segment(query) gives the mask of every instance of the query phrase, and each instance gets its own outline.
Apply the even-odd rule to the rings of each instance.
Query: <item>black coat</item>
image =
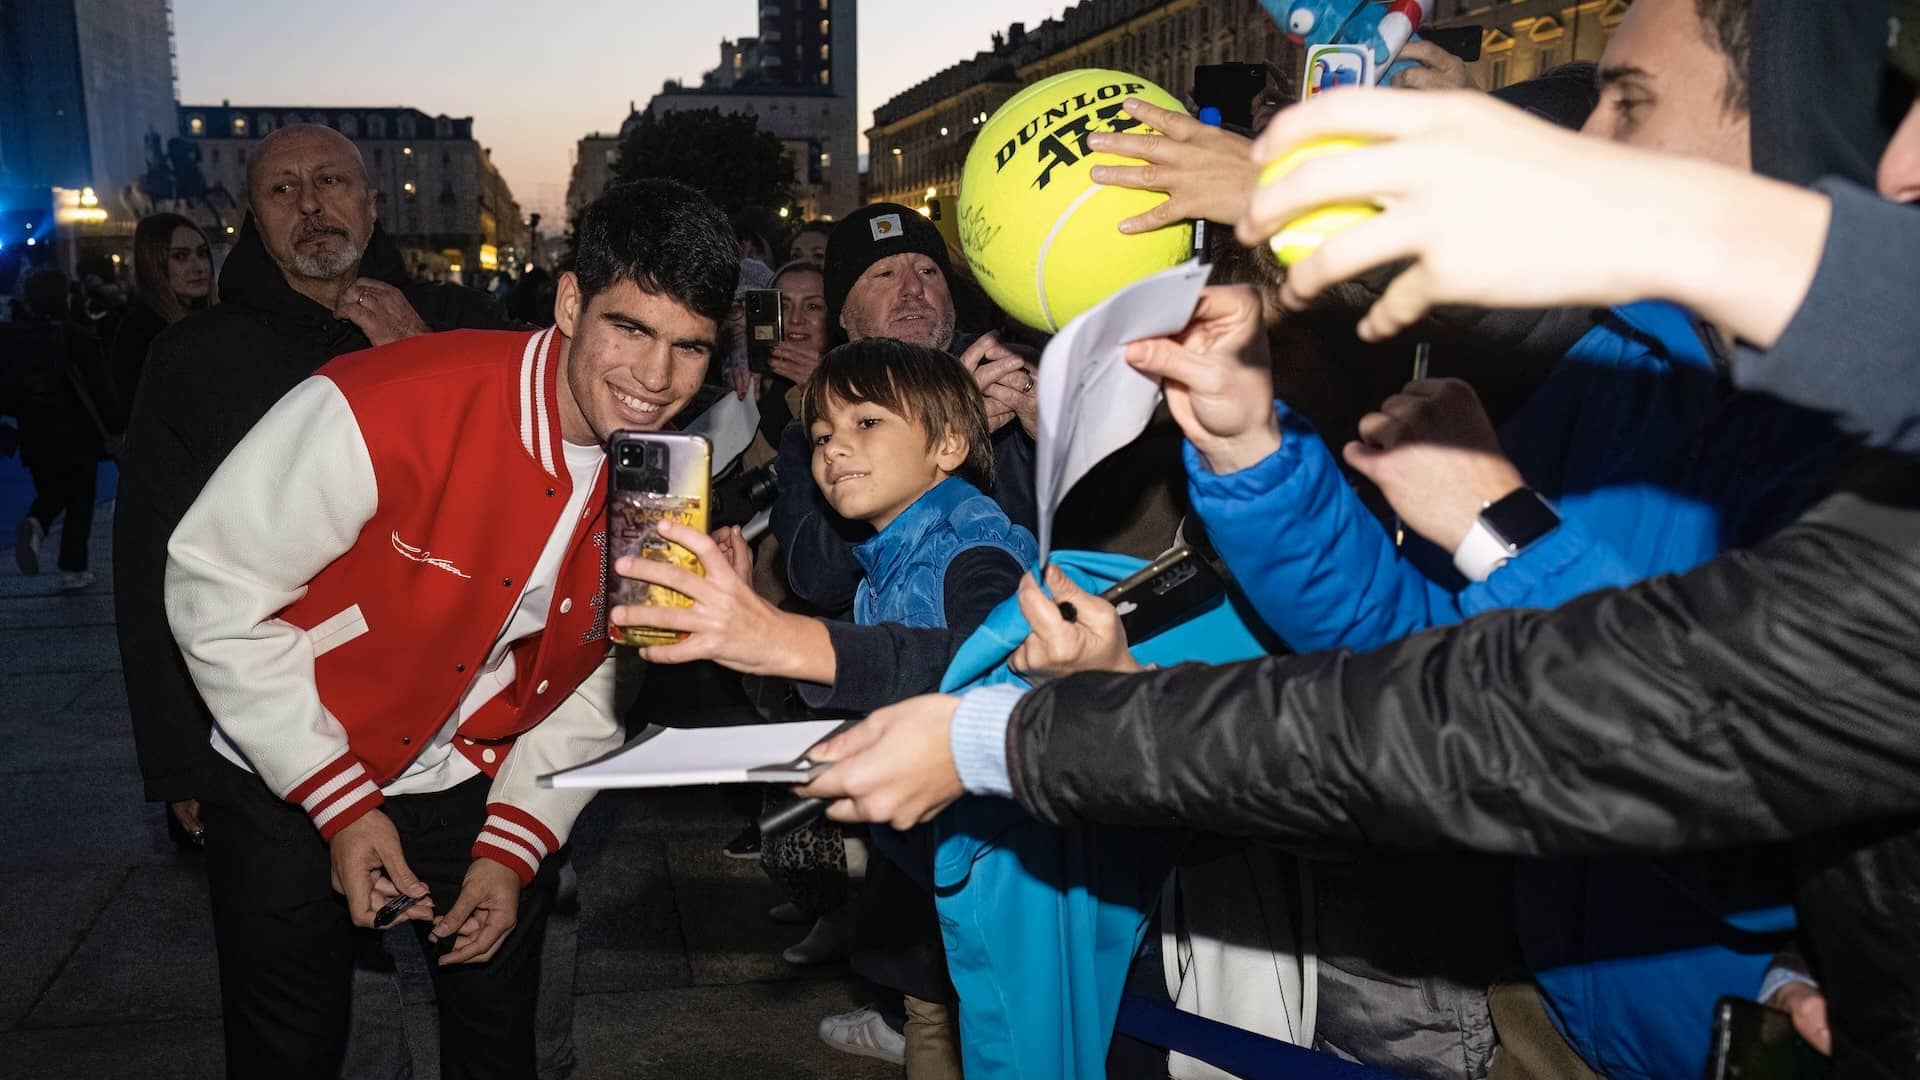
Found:
[[[358,327],[290,288],[248,219],[219,276],[220,304],[173,324],[154,339],[130,414],[114,522],[114,574],[118,633],[139,759],[148,799],[175,801],[199,797],[219,760],[208,744],[211,721],[174,642],[162,601],[167,544],[175,527],[228,453],[279,398],[332,358],[371,346]],[[488,296],[459,286],[409,283],[399,251],[384,232],[375,228],[360,274],[399,286],[422,319],[435,331],[463,328],[497,329],[509,325]]]
[[[115,407],[113,423],[117,431],[124,431],[152,343],[169,327],[164,318],[144,303],[136,300],[115,333],[109,351],[109,365],[114,387]]]
[[[1585,597],[1553,611],[1499,611],[1361,654],[1326,653],[1217,667],[1189,666],[1137,676],[1082,675],[1043,685],[1024,697],[1009,726],[1009,766],[1019,802],[1043,820],[1186,826],[1266,838],[1299,848],[1477,852],[1521,856],[1673,852],[1796,840],[1802,934],[1830,1001],[1841,1076],[1920,1076],[1920,646],[1920,464],[1893,458],[1865,464],[1840,492],[1756,550],[1726,554],[1692,572]]]
[[[30,322],[1,327],[0,360],[9,369],[1,376],[7,385],[0,408],[19,419],[19,450],[23,464],[31,468],[57,468],[100,461],[106,453],[102,425],[111,429],[115,406],[104,350],[90,328],[81,322]]]

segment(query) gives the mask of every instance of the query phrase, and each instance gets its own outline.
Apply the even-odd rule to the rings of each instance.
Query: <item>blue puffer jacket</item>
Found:
[[[857,624],[897,623],[912,627],[945,627],[944,590],[948,564],[961,552],[986,545],[1006,552],[1022,567],[1031,567],[1038,557],[1037,542],[1029,530],[1013,523],[1000,505],[962,478],[952,476],[923,495],[878,533],[854,546],[851,552],[864,573],[855,593],[854,613]]]
[[[1563,525],[1480,583],[1465,583],[1445,554],[1411,536],[1403,553],[1350,489],[1329,451],[1302,419],[1279,405],[1284,445],[1270,458],[1242,472],[1215,476],[1188,447],[1191,500],[1225,561],[1266,623],[1298,651],[1370,648],[1413,632],[1503,607],[1551,607],[1586,592],[1692,568],[1726,549],[1763,539],[1809,505],[1848,448],[1826,419],[1756,395],[1734,394],[1688,314],[1667,303],[1647,302],[1614,310],[1570,351],[1528,405],[1501,429],[1501,443],[1528,483],[1557,505]],[[1522,944],[1558,1028],[1583,1058],[1610,1078],[1665,1078],[1702,1073],[1713,1003],[1720,994],[1753,995],[1770,954],[1792,922],[1784,858],[1776,852],[1744,852],[1686,860],[1568,860],[1522,865],[1516,873],[1516,904]]]

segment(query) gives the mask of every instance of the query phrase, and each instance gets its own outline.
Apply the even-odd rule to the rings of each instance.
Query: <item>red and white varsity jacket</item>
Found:
[[[561,337],[548,332],[459,331],[422,336],[333,360],[274,407],[219,468],[170,539],[165,599],[172,629],[220,731],[278,796],[301,806],[328,838],[384,801],[380,787],[398,777],[454,714],[520,599],[528,575],[556,529],[571,530],[543,630],[512,645],[513,681],[460,725],[453,746],[492,778],[487,821],[472,851],[513,868],[525,883],[564,840],[592,793],[537,788],[537,776],[593,759],[620,744],[604,608],[605,500],[589,496],[578,521],[558,521],[573,488],[563,455],[556,395]]]

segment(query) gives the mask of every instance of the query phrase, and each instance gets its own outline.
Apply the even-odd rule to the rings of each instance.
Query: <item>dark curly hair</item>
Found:
[[[575,268],[583,303],[618,282],[629,281],[645,291],[671,298],[695,313],[718,322],[724,319],[731,306],[739,272],[738,248],[730,221],[707,197],[695,189],[670,180],[650,179],[615,185],[583,211],[576,229]]]

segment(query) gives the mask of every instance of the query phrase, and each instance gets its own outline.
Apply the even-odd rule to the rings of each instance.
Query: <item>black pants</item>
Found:
[[[39,521],[43,529],[51,531],[57,517],[64,513],[65,519],[58,559],[59,569],[66,572],[80,572],[88,569],[88,544],[94,511],[98,470],[97,461],[37,464],[28,468],[36,492],[27,515]]]
[[[329,850],[303,811],[275,798],[256,777],[229,766],[214,797],[201,800],[219,964],[229,1078],[334,1080],[342,1058],[347,1034],[355,932],[342,897],[331,889]],[[516,924],[493,958],[484,964],[430,965],[440,1012],[441,1076],[447,1080],[530,1078],[535,1074],[534,1018],[542,939],[555,888],[551,861],[521,897]],[[488,780],[481,776],[446,792],[389,798],[381,809],[395,824],[411,870],[428,884],[441,911],[453,904],[472,859],[469,850],[484,821]],[[424,942],[430,922],[410,923]]]

